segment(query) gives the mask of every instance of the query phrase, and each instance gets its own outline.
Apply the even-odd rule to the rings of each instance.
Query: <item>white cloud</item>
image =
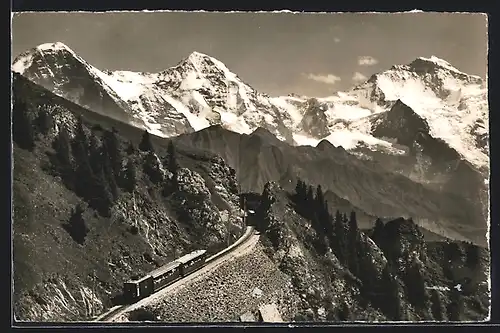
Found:
[[[334,39],[333,39],[335,43],[339,43],[341,41],[340,38],[335,37]]]
[[[315,74],[309,73],[311,74],[306,74],[306,75],[308,79],[323,83],[332,85],[339,81],[341,81],[341,78],[335,75],[331,74]]]
[[[359,57],[358,58],[358,64],[362,66],[370,66],[374,65],[378,63],[378,60],[371,56],[361,56]]]
[[[360,72],[356,72],[353,74],[352,81],[355,83],[361,83],[367,80],[367,77],[361,73]]]

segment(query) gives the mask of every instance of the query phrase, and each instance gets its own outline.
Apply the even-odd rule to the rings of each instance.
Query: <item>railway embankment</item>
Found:
[[[183,287],[173,291],[166,297],[160,301],[129,313],[127,317],[131,320],[145,319],[170,322],[239,321],[240,316],[246,312],[253,311],[263,305],[272,303],[276,304],[281,315],[285,321],[290,320],[297,308],[300,300],[293,292],[291,282],[288,276],[282,273],[263,251],[263,246],[258,242],[254,249],[247,254],[227,261],[211,273],[198,280]]]

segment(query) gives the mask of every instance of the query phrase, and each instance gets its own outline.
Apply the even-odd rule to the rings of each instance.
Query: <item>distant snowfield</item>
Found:
[[[312,137],[301,128],[301,122],[309,102],[309,98],[288,96],[272,97],[259,93],[242,81],[219,60],[195,51],[176,66],[157,73],[140,73],[129,71],[104,72],[89,64],[62,43],[47,43],[37,47],[35,52],[69,52],[88,69],[90,75],[101,81],[105,90],[119,102],[126,102],[134,112],[133,116],[141,120],[149,131],[158,136],[169,137],[178,133],[166,133],[158,121],[161,117],[161,107],[154,108],[155,103],[166,102],[185,117],[195,131],[209,127],[218,113],[222,126],[235,132],[249,134],[264,123],[275,126],[277,117],[290,129],[297,145],[315,146],[324,139],[347,150],[362,146],[375,150],[382,148],[395,154],[403,153],[389,142],[371,136],[370,114],[389,111],[391,103],[399,99],[428,121],[432,136],[442,139],[469,161],[479,167],[489,166],[489,157],[475,146],[476,136],[487,132],[488,115],[487,89],[480,78],[463,73],[438,57],[418,58],[412,64],[394,66],[348,91],[339,92],[332,96],[316,99],[319,107],[325,113],[330,134],[322,138]],[[22,74],[31,66],[34,53],[27,52],[16,59],[11,69]],[[426,66],[431,69],[423,74],[412,67],[415,62],[417,66]],[[476,126],[479,120],[483,120],[484,126]]]

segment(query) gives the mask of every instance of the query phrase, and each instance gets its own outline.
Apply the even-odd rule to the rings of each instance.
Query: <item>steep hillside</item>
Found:
[[[489,296],[487,281],[489,261],[488,251],[471,244],[447,240],[431,241],[425,240],[420,228],[410,220],[399,218],[377,223],[375,229],[365,233],[357,228],[357,214],[352,213],[348,217],[333,204],[328,207],[336,213],[325,215],[325,208],[321,202],[322,191],[320,187],[310,190],[307,184],[299,182],[296,191],[287,192],[275,183],[266,183],[262,195],[247,195],[256,213],[249,215],[249,223],[255,224],[261,232],[259,245],[245,256],[225,264],[199,281],[172,292],[168,298],[129,314],[125,320],[139,321],[143,320],[175,322],[225,321],[236,322],[243,313],[253,312],[262,305],[274,303],[284,321],[414,321],[429,320],[440,321],[483,320],[488,316]]]
[[[220,157],[193,149],[187,150],[176,149],[164,139],[151,137],[134,127],[84,109],[55,95],[18,75],[13,76],[13,98],[14,176],[13,180],[14,312],[18,320],[64,321],[89,319],[118,300],[122,283],[133,275],[139,275],[182,254],[195,249],[204,248],[213,253],[241,235],[245,227],[239,213],[238,189],[234,173]]]
[[[481,320],[487,316],[489,304],[488,279],[489,255],[486,249],[462,242],[426,242],[417,225],[410,219],[399,218],[385,223],[377,222],[374,232],[369,236],[358,229],[356,214],[352,212],[349,217],[330,206],[337,213],[327,214],[320,186],[308,194],[307,184],[297,185],[296,191],[286,192],[276,183],[267,183],[264,189],[260,205],[255,214],[256,223],[262,232],[268,255],[283,272],[292,278],[293,290],[301,295],[303,301],[296,320],[324,320],[328,318],[340,320]]]
[[[344,207],[362,212],[368,216],[389,217],[404,216],[413,218],[417,224],[433,232],[450,238],[470,240],[482,245],[486,244],[487,225],[483,210],[484,206],[475,201],[471,201],[461,192],[446,191],[426,186],[397,173],[390,172],[378,162],[359,158],[347,152],[341,147],[335,147],[324,139],[317,147],[302,146],[298,147],[291,146],[279,140],[266,130],[260,129],[249,135],[242,135],[228,131],[219,126],[214,126],[194,133],[182,135],[173,139],[179,146],[194,147],[210,151],[219,155],[236,170],[238,180],[243,190],[249,192],[261,192],[267,181],[278,181],[285,189],[292,189],[298,177],[312,184],[321,184],[325,190],[332,192],[326,196],[338,205],[345,199]],[[361,218],[361,222],[369,223],[370,219]]]

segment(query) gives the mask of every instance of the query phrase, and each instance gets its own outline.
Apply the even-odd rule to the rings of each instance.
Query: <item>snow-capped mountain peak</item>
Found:
[[[66,52],[72,54],[76,59],[78,56],[68,46],[61,42],[57,42],[53,43],[47,43],[41,44],[36,47],[26,51],[15,58],[12,68],[15,72],[22,74],[31,66],[33,61],[33,57],[37,54],[49,53]]]
[[[429,124],[429,134],[446,142],[473,164],[483,166],[488,164],[487,147],[483,145],[487,140],[487,128],[488,112],[486,85],[481,78],[461,72],[446,61],[433,56],[429,58],[420,57],[405,65],[395,65],[385,71],[372,75],[369,80],[347,91],[323,98],[311,98],[295,95],[272,97],[257,91],[241,79],[223,63],[212,56],[194,51],[175,66],[156,73],[149,73],[129,71],[102,71],[91,65],[61,42],[43,44],[22,54],[14,61],[12,69],[59,95],[98,112],[128,121],[157,135],[167,137],[198,130],[217,124],[236,132],[249,134],[259,127],[265,128],[279,138],[293,144],[316,146],[323,138],[350,151],[359,145],[376,149],[386,146],[389,151],[400,153],[392,143],[372,136],[372,115],[389,111],[399,99]]]
[[[423,65],[421,64],[426,64],[429,69],[432,65],[448,71],[451,73],[457,74],[461,76],[468,76],[479,80],[483,80],[479,76],[471,75],[463,72],[454,67],[450,63],[445,60],[432,55],[430,58],[423,57],[419,57],[414,61],[410,65],[411,67],[416,68]]]
[[[40,45],[36,47],[36,49],[41,51],[58,50],[67,51],[73,53],[74,53],[67,45],[61,42],[57,42],[53,43],[45,43]]]
[[[191,63],[197,70],[201,71],[205,71],[208,69],[215,67],[219,70],[225,72],[230,72],[228,68],[225,65],[225,64],[214,58],[206,54],[197,51],[193,51],[184,61]]]

